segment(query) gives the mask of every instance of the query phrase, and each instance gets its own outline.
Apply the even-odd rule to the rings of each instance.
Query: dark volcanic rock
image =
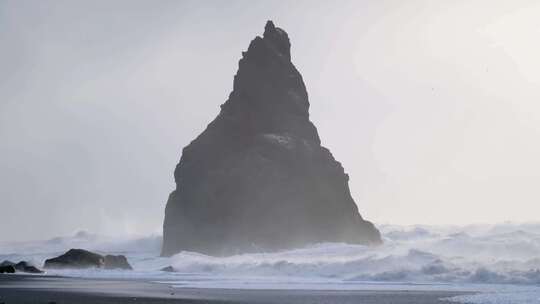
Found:
[[[104,256],[84,249],[70,249],[69,251],[58,257],[46,260],[43,268],[94,268],[117,269],[125,269],[129,270],[133,269],[129,264],[126,257],[122,255],[108,255]]]
[[[45,261],[44,268],[94,268],[117,269],[131,270],[132,268],[124,255],[107,255],[105,256],[82,249],[71,249],[63,255]]]
[[[10,261],[7,260],[0,263],[0,273],[12,273],[16,272],[35,273],[43,273],[43,271],[42,271],[26,262],[27,261],[21,261],[18,263],[14,263]]]
[[[348,189],[348,177],[340,163],[335,160],[329,150],[322,147],[316,128],[309,119],[309,101],[305,86],[300,74],[291,62],[288,34],[268,21],[263,37],[256,37],[250,44],[239,63],[239,69],[234,79],[233,90],[228,99],[222,106],[219,114],[196,139],[183,149],[182,157],[175,171],[176,190],[170,194],[165,213],[162,255],[168,256],[183,250],[200,252],[213,255],[227,255],[239,252],[273,250],[296,247],[319,242],[342,242],[372,244],[381,243],[380,235],[374,225],[361,217]]]
[[[29,264],[25,261],[22,261],[14,265],[14,267],[18,272],[33,273],[44,273],[41,270]]]
[[[175,271],[173,267],[172,266],[169,266],[165,267],[159,270],[166,272],[173,272]]]
[[[71,249],[64,254],[55,258],[49,259],[45,261],[44,268],[102,268],[104,265],[104,257],[100,255],[86,250],[80,249]]]
[[[0,266],[0,273],[15,273],[16,271],[13,265],[8,265],[4,266]]]
[[[117,269],[132,270],[132,266],[128,263],[127,258],[123,255],[116,255],[118,256],[112,255],[106,255],[104,258],[104,267],[107,269]]]

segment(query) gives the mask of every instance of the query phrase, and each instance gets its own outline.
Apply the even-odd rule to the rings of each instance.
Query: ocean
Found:
[[[171,257],[159,257],[161,239],[160,235],[119,237],[98,235],[86,232],[78,232],[71,236],[35,241],[0,243],[0,261],[9,260],[16,262],[26,260],[41,268],[45,259],[60,255],[71,248],[81,248],[105,254],[125,254],[134,270],[130,271],[93,269],[87,270],[48,270],[46,274],[73,277],[115,279],[138,279],[161,283],[180,288],[274,289],[301,290],[439,290],[478,291],[478,293],[454,297],[450,300],[460,303],[490,304],[495,303],[518,304],[540,303],[540,223],[503,223],[495,225],[445,226],[409,226],[379,225],[385,244],[375,247],[337,243],[321,243],[298,249],[277,252],[241,254],[228,257],[213,257],[193,252],[182,252]],[[176,272],[164,272],[159,269],[171,265]]]

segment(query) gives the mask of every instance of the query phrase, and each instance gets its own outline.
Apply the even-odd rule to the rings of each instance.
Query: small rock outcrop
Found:
[[[45,261],[44,268],[49,269],[76,268],[102,268],[104,265],[104,259],[101,255],[82,249],[71,249],[64,254],[54,258],[48,259]]]
[[[14,273],[16,272],[31,273],[35,274],[42,273],[44,272],[34,266],[25,261],[20,261],[19,263],[15,263],[7,260],[0,263],[0,273]]]
[[[127,259],[124,255],[107,255],[105,256],[104,257],[104,265],[105,269],[117,269],[132,270],[132,268]]]
[[[131,270],[132,268],[129,264],[126,257],[122,255],[115,256],[113,255],[109,255],[103,256],[99,254],[82,249],[71,249],[62,255],[45,261],[44,268],[49,269],[58,269],[73,268],[77,269],[92,268],[117,269],[122,269]]]
[[[6,265],[4,266],[0,266],[0,273],[15,273],[16,271],[14,267],[15,266],[10,265]]]
[[[173,267],[171,266],[167,266],[159,270],[166,272],[173,272],[175,271]]]
[[[287,33],[269,21],[262,37],[256,37],[250,44],[239,63],[239,69],[234,78],[233,89],[218,115],[196,139],[183,149],[181,159],[174,172],[176,188],[169,196],[165,212],[162,255],[169,256],[184,250],[214,255],[226,255],[254,251],[268,251],[298,247],[321,242],[338,242],[376,244],[381,242],[380,234],[374,225],[361,217],[348,188],[348,177],[340,163],[336,161],[328,149],[323,147],[316,128],[310,120],[308,95],[302,77],[291,61],[290,44]]]
[[[19,272],[30,273],[38,274],[39,273],[43,273],[43,271],[39,269],[25,261],[22,261],[14,265],[15,269]]]

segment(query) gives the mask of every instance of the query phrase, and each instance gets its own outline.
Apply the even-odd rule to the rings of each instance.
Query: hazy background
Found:
[[[267,18],[290,33],[293,61],[302,74],[310,94],[311,114],[323,141],[349,173],[352,193],[363,216],[378,223],[409,224],[439,224],[539,220],[540,211],[540,3],[536,1],[375,1],[204,1],[0,1],[0,240],[42,238],[71,233],[80,229],[109,234],[160,234],[166,197],[174,187],[173,171],[183,148],[215,117],[231,89],[239,58],[255,35],[261,35]]]

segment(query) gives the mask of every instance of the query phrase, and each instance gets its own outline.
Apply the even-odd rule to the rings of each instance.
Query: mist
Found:
[[[269,18],[287,30],[291,38],[293,61],[303,76],[310,96],[310,113],[325,146],[330,148],[350,176],[350,188],[362,214],[377,223],[406,224],[465,224],[479,222],[538,221],[540,155],[540,107],[537,102],[540,96],[539,23],[540,5],[533,1],[464,1],[442,2],[416,1],[365,1],[315,2],[217,1],[97,1],[92,3],[65,1],[0,1],[0,39],[3,50],[0,61],[0,207],[4,216],[0,222],[0,240],[43,239],[84,230],[110,235],[161,233],[165,203],[174,186],[173,171],[185,146],[215,117],[228,95],[241,53]]]

